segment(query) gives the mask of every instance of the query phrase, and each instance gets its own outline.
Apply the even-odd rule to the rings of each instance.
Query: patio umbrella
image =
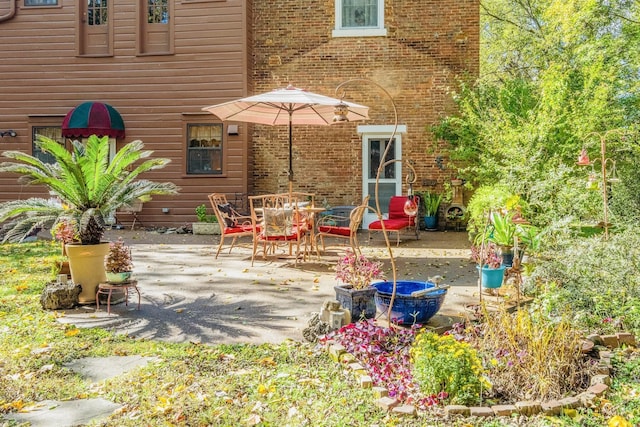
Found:
[[[292,161],[292,130],[294,124],[307,125],[332,125],[336,105],[343,103],[348,108],[347,119],[353,121],[368,119],[368,107],[317,94],[290,85],[285,88],[277,89],[273,91],[215,105],[202,109],[215,115],[224,121],[236,121],[270,125],[289,125],[289,169],[288,173],[290,193],[292,189],[293,174]]]

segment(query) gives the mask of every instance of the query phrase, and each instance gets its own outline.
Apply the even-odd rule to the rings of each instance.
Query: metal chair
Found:
[[[119,209],[116,213],[116,221],[119,222],[119,218],[117,217],[121,217],[124,215],[131,215],[133,218],[131,228],[133,231],[137,222],[141,224],[143,223],[138,219],[138,215],[142,210],[143,206],[143,202],[141,200],[137,200],[130,206],[124,206]]]
[[[299,209],[297,197],[287,194],[269,194],[271,195],[249,196],[253,235],[252,267],[257,253],[261,251],[264,259],[270,254],[275,254],[279,244],[288,246],[289,256],[294,256],[296,266],[300,257],[306,258],[307,248],[307,234],[309,230],[307,225],[304,221]]]
[[[232,239],[229,249],[230,254],[239,237],[248,236],[253,236],[253,228],[250,216],[244,216],[239,214],[231,205],[224,194],[213,193],[208,196],[212,207],[220,225],[221,234],[219,243],[215,257],[216,260],[224,244],[225,237],[231,237]]]
[[[362,204],[351,211],[348,218],[342,216],[328,215],[322,217],[318,222],[317,227],[318,231],[316,241],[319,236],[322,247],[322,251],[325,251],[325,237],[331,237],[349,240],[349,246],[353,249],[354,253],[360,253],[359,243],[357,238],[357,234],[362,222],[364,214],[368,208],[369,195],[362,202]],[[349,222],[347,227],[338,225],[345,221],[347,218]],[[319,251],[316,247],[316,252],[319,257]]]

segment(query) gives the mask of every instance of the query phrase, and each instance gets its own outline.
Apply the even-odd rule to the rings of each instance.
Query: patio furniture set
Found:
[[[365,213],[369,208],[369,196],[352,210],[348,218],[332,215],[321,215],[326,209],[315,204],[315,195],[311,193],[292,192],[286,193],[249,196],[249,215],[239,213],[223,194],[214,193],[209,195],[209,200],[220,225],[221,231],[220,241],[216,253],[216,259],[225,245],[225,240],[231,239],[229,246],[229,254],[237,242],[238,238],[252,236],[252,266],[259,255],[265,260],[268,256],[278,256],[282,247],[287,255],[293,258],[296,265],[300,260],[307,261],[315,253],[318,259],[326,248],[325,238],[329,237],[348,241],[348,246],[359,252],[358,233]],[[416,217],[405,215],[403,208],[408,196],[395,196],[390,199],[389,213],[386,217],[370,224],[368,228],[369,233],[382,231],[383,224],[386,231],[396,233],[398,246],[400,242],[400,234],[409,231],[419,237]]]

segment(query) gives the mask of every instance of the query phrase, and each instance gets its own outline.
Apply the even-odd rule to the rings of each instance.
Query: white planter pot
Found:
[[[192,223],[193,234],[204,235],[221,235],[220,227],[220,223],[212,223],[198,222],[196,223]]]

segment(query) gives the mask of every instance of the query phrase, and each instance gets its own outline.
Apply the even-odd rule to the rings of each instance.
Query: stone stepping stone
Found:
[[[32,427],[48,427],[52,426],[63,427],[68,427],[85,425],[94,420],[107,417],[123,406],[101,398],[94,399],[86,399],[66,401],[43,401],[31,407],[24,409],[24,412],[3,415],[6,420],[13,420],[19,423],[30,422]]]
[[[77,359],[70,362],[64,365],[71,370],[81,375],[88,380],[92,382],[98,382],[103,380],[121,375],[138,367],[144,366],[151,362],[159,359],[155,357],[129,356],[112,356],[108,357],[97,357]]]
[[[55,401],[49,400],[36,403],[34,406],[25,408],[23,412],[3,415],[5,420],[13,420],[19,423],[29,422],[34,427],[48,427],[52,426],[61,427],[67,427],[86,425],[91,421],[107,417],[123,406],[101,398]],[[124,374],[136,368],[146,365],[151,362],[159,359],[155,357],[129,356],[111,356],[109,357],[100,357],[76,359],[64,365],[74,372],[78,373],[91,382],[97,382]]]

